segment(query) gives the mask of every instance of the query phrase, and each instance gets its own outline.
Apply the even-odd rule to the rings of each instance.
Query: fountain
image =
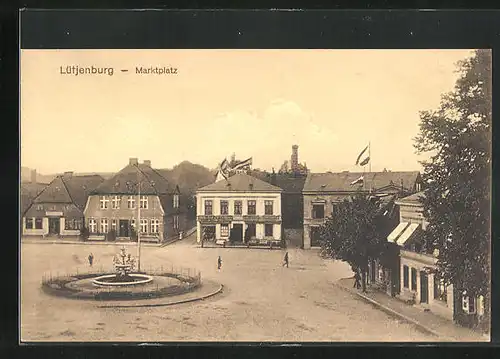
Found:
[[[130,273],[134,270],[136,261],[131,255],[126,253],[125,247],[122,247],[120,253],[113,257],[113,263],[117,274],[99,276],[92,281],[94,285],[101,286],[125,286],[146,284],[152,281],[153,277],[148,275],[136,273]]]

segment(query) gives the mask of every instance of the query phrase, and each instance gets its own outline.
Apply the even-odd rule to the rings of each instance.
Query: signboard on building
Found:
[[[233,218],[232,216],[223,215],[219,216],[209,215],[202,215],[198,216],[198,221],[201,223],[205,224],[228,223],[232,222]]]
[[[53,211],[46,211],[46,216],[59,217],[63,216],[63,212]]]

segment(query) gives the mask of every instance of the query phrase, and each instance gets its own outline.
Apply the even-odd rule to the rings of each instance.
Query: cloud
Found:
[[[304,111],[296,102],[280,99],[271,102],[267,108],[259,114],[254,111],[236,111],[221,114],[212,121],[206,133],[207,141],[211,141],[211,146],[221,158],[235,152],[239,158],[254,156],[254,166],[264,168],[278,167],[282,162],[290,157],[292,144],[297,144],[304,149],[304,159],[306,154],[312,155],[320,151],[325,146],[330,146],[337,141],[337,136],[329,129],[321,126],[314,122],[313,115]]]

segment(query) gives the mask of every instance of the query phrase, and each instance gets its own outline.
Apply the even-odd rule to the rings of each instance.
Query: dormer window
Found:
[[[419,192],[421,191],[421,183],[417,182],[419,183],[416,183],[416,191]]]
[[[148,197],[146,196],[141,196],[140,201],[140,208],[143,209],[147,209],[148,207]]]
[[[105,196],[100,196],[100,209],[108,209],[109,207],[108,208],[109,199]]]
[[[173,197],[173,208],[179,208],[179,195],[177,194],[176,193]]]

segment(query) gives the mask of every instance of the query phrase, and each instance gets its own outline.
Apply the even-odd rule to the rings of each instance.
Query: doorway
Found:
[[[59,235],[60,233],[60,218],[49,218],[49,235]]]
[[[425,271],[421,271],[420,274],[420,292],[421,290],[420,299],[420,303],[428,303],[428,276]]]
[[[129,220],[119,220],[119,237],[129,237],[130,233],[129,232]]]
[[[319,227],[311,227],[310,229],[310,233],[311,247],[320,247],[321,245],[321,240]]]
[[[243,240],[243,225],[241,224],[233,224],[232,233],[231,232],[232,236],[231,237],[234,242],[242,242]]]

